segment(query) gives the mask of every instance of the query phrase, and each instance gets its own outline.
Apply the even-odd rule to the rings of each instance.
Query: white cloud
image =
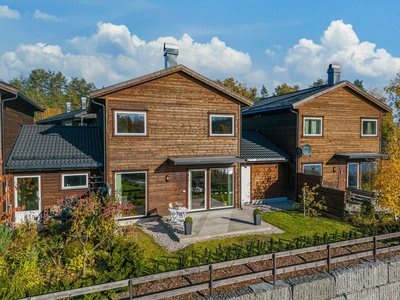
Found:
[[[291,72],[295,72],[304,76],[310,80],[314,80],[326,73],[329,63],[337,63],[341,65],[343,72],[348,75],[352,74],[361,78],[369,77],[378,80],[393,78],[400,68],[400,58],[391,56],[385,49],[376,47],[376,44],[366,41],[361,42],[354,31],[351,24],[345,24],[343,20],[333,21],[324,33],[319,43],[304,38],[299,40],[298,44],[289,49],[285,58],[285,67]]]
[[[5,79],[14,77],[23,72],[28,73],[34,68],[40,68],[58,70],[68,75],[79,76],[94,82],[99,86],[112,84],[163,69],[164,65],[163,48],[164,42],[170,42],[179,44],[178,63],[181,63],[206,76],[216,78],[248,74],[251,70],[251,60],[249,54],[238,51],[229,47],[222,41],[215,37],[206,43],[197,43],[186,33],[179,40],[172,37],[161,37],[156,40],[146,42],[130,32],[126,26],[99,22],[97,26],[97,32],[89,37],[75,37],[69,41],[76,50],[72,53],[65,53],[59,45],[48,45],[41,43],[27,45],[21,44],[15,50],[2,55],[0,61],[0,70],[4,75]]]
[[[48,13],[41,12],[37,8],[37,11],[36,9],[33,15],[33,18],[37,19],[41,19],[46,21],[50,20],[52,21],[56,21],[59,19],[56,16],[47,14]]]
[[[255,70],[253,71],[252,71],[246,75],[244,77],[247,82],[251,82],[250,83],[251,86],[256,85],[264,85],[268,84],[268,78],[264,70]]]
[[[277,44],[278,45],[274,45],[272,46],[278,49],[282,49],[282,46]]]
[[[271,57],[277,56],[276,55],[276,54],[273,50],[269,49],[267,49],[266,48],[265,53]]]
[[[18,19],[20,18],[20,13],[16,10],[11,9],[7,6],[1,6],[0,4],[0,18]]]
[[[279,66],[278,65],[274,67],[273,72],[276,73],[283,73],[287,71],[287,69]]]

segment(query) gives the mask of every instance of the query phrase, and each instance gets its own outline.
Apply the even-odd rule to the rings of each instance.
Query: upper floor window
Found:
[[[115,135],[143,136],[147,134],[146,123],[146,112],[136,112],[114,111],[115,127]]]
[[[304,136],[322,136],[322,118],[310,117],[305,117],[304,120]]]
[[[234,116],[224,115],[210,115],[210,135],[213,136],[234,136]]]
[[[88,182],[88,176],[87,172],[82,174],[62,174],[62,189],[76,189],[87,188],[89,187]]]
[[[377,136],[377,120],[375,119],[363,119],[362,122],[362,136]]]

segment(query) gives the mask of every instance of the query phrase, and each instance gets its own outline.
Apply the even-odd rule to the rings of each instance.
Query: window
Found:
[[[362,122],[362,136],[377,136],[377,120],[365,119],[363,119]]]
[[[210,135],[213,136],[234,136],[234,116],[218,115],[211,115],[210,118]]]
[[[147,212],[146,195],[147,176],[146,172],[132,172],[130,173],[116,173],[115,184],[115,189],[116,197],[123,203],[130,203],[135,207],[130,211],[132,216],[136,217],[145,216]]]
[[[63,174],[62,177],[62,189],[81,189],[88,188],[88,174]]]
[[[322,136],[322,118],[316,118],[306,117],[308,118],[304,118],[304,136]]]
[[[220,168],[216,169],[210,169],[211,175],[211,197],[210,208],[218,208],[230,206],[233,206],[234,189],[233,180],[233,168]]]
[[[143,136],[147,134],[146,129],[146,112],[132,112],[114,111],[115,127],[115,135]]]
[[[359,164],[357,163],[349,163],[348,166],[348,187],[358,189],[358,181],[359,175],[358,177],[359,169]]]
[[[23,212],[30,211],[40,211],[40,177],[36,176],[24,176],[18,177],[20,176],[15,177],[16,189],[15,197],[16,207],[21,207],[25,206]]]
[[[308,165],[303,165],[303,173],[313,175],[322,176],[322,165],[320,164],[306,164]]]
[[[376,169],[376,163],[374,162],[364,162],[366,163],[361,163],[361,189],[363,190],[367,190],[369,186],[372,183],[373,175]]]

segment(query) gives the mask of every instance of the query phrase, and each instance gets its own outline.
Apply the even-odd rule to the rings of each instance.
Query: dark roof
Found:
[[[44,119],[37,121],[36,124],[41,124],[50,123],[56,121],[64,120],[78,117],[79,116],[83,113],[84,114],[86,113],[86,109],[78,109],[68,112],[57,115]]]
[[[45,125],[22,125],[5,164],[7,170],[25,170],[48,169],[71,168],[90,168],[102,166],[103,158],[103,153],[100,133],[100,129],[95,126],[67,126]]]
[[[21,92],[15,87],[6,83],[2,82],[0,82],[0,92],[3,92],[9,95],[16,95],[11,97],[19,96],[18,97],[18,98],[23,100],[29,105],[33,108],[34,111],[39,111],[43,112],[45,110],[36,103]],[[8,96],[7,98],[3,98],[2,100],[6,100],[9,99]]]
[[[319,93],[331,87],[330,85],[324,85],[297,91],[281,95],[269,97],[256,101],[252,107],[246,107],[242,109],[243,114],[253,113],[258,112],[279,109],[287,108],[291,108],[293,104],[298,102],[309,97]]]
[[[348,81],[343,81],[333,85],[323,85],[306,89],[301,90],[290,93],[266,98],[256,101],[252,107],[246,107],[241,110],[243,115],[262,112],[267,111],[292,108],[297,109],[302,105],[307,102],[312,100],[316,97],[332,91],[336,89],[344,87],[353,91],[357,93],[375,105],[379,107],[386,112],[390,112],[393,110],[388,106]]]
[[[280,148],[259,132],[255,130],[243,130],[242,134],[241,145],[241,157],[246,159],[250,161],[252,160],[257,161],[285,161],[289,159],[290,155]]]
[[[243,163],[246,161],[242,158],[236,157],[196,157],[194,158],[170,158],[171,161],[174,162],[174,165],[195,165],[214,164],[226,164],[239,163]]]

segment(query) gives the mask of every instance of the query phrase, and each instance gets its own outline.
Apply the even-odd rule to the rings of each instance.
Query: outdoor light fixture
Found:
[[[336,173],[336,167],[333,167],[333,173]]]
[[[170,178],[169,174],[168,176],[167,174],[165,178],[166,182],[169,182]]]

